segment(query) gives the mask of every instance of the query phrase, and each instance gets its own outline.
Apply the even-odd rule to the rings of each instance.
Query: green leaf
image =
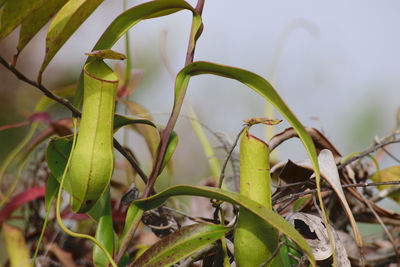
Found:
[[[153,126],[151,127],[157,128],[156,124],[155,124],[150,120],[142,118],[137,117],[133,118],[132,117],[124,116],[119,114],[115,114],[114,119],[114,130],[115,132],[118,131],[121,127],[129,125],[133,125],[132,126],[137,124],[140,125],[144,125]]]
[[[14,30],[17,26],[23,22],[23,20],[33,12],[42,6],[46,1],[44,0],[34,0],[36,1],[28,0],[11,0],[6,2],[1,14],[0,40],[5,37]]]
[[[3,206],[9,199],[15,189],[22,170],[23,165],[27,164],[27,157],[21,157],[20,153],[23,149],[33,137],[39,125],[39,122],[34,122],[31,126],[29,130],[26,134],[23,140],[21,140],[19,144],[13,149],[1,163],[0,168],[0,185],[4,177],[7,170],[12,164],[15,159],[18,159],[18,167],[17,174],[15,177],[13,182],[7,190],[6,194],[0,198],[0,211]]]
[[[43,5],[39,8],[30,14],[23,22],[21,26],[20,31],[19,41],[17,47],[18,52],[17,55],[21,54],[20,53],[34,36],[38,33],[41,28],[45,26],[48,21],[56,14],[67,1],[68,0],[47,0],[45,5]]]
[[[46,211],[49,212],[52,204],[58,192],[60,184],[59,183],[55,177],[51,174],[50,173],[46,186],[45,199],[45,203]]]
[[[193,24],[194,34],[190,37],[197,39],[201,33],[202,29],[202,23],[200,15],[196,12],[194,8],[184,1],[180,0],[165,0],[161,1],[153,1],[142,4],[129,9],[118,16],[106,30],[96,44],[93,50],[99,50],[110,49],[129,29],[142,20],[165,16],[186,9],[192,11],[193,15]]]
[[[258,75],[249,71],[241,69],[208,62],[199,61],[191,64],[181,70],[176,78],[175,91],[174,108],[171,117],[173,116],[175,120],[179,114],[189,81],[190,77],[205,74],[211,74],[236,80],[246,85],[262,96],[277,108],[297,132],[305,147],[311,159],[317,177],[320,177],[319,173],[317,157],[315,148],[311,138],[303,126],[271,85],[265,79]]]
[[[46,39],[46,52],[45,57],[39,72],[39,81],[41,76],[41,75],[49,63],[55,55],[64,44],[71,36],[82,24],[90,15],[104,0],[71,0],[66,3],[57,14],[49,27],[48,33]]]
[[[295,242],[304,252],[312,263],[315,263],[314,257],[309,246],[302,236],[283,218],[278,214],[254,201],[240,194],[228,191],[222,189],[203,186],[180,185],[169,188],[157,194],[145,199],[136,200],[131,204],[138,206],[138,208],[145,210],[149,210],[157,207],[164,203],[169,197],[180,195],[201,196],[213,199],[221,200],[238,205],[246,209],[254,214],[280,231]]]
[[[157,126],[151,121],[147,119],[137,118],[132,118],[116,114],[115,117],[114,126],[115,132],[122,127],[128,125],[133,125],[134,129],[138,129],[138,132],[141,134],[149,133],[150,131],[145,130],[143,126],[147,125],[156,128],[159,132],[161,134],[163,127],[161,126]],[[176,132],[173,132],[170,137],[166,155],[164,159],[160,173],[168,163],[174,152],[176,148],[178,141],[178,136]],[[150,142],[156,142],[154,137],[151,138],[151,140],[148,140],[145,135],[143,135],[145,139],[148,146]],[[152,146],[156,147],[156,143],[152,143]],[[157,152],[155,149],[156,156],[157,158]]]
[[[108,192],[106,195],[106,193],[101,196],[101,197],[95,204],[87,213],[91,218],[97,222],[99,222],[104,213],[105,209],[106,211],[106,206],[108,205],[107,200],[108,202]],[[106,189],[106,191],[107,193],[109,189]]]
[[[185,95],[190,78],[197,75],[204,74],[211,74],[236,80],[246,85],[262,96],[267,100],[285,117],[295,130],[305,147],[312,163],[315,173],[318,192],[318,198],[321,205],[321,210],[326,224],[328,224],[327,217],[320,192],[320,173],[318,163],[316,150],[311,138],[306,130],[272,86],[264,79],[260,76],[251,72],[241,69],[208,62],[199,61],[191,64],[182,69],[177,76],[175,86],[175,92],[174,107],[168,123],[168,130],[173,128],[179,115],[180,111]],[[331,242],[332,249],[334,247],[332,235],[328,227],[327,229]],[[336,260],[334,256],[334,264]]]
[[[371,178],[374,182],[382,182],[399,181],[400,179],[400,165],[395,165],[397,166],[392,166],[385,169],[381,170],[373,175]],[[388,196],[398,203],[400,203],[400,189],[393,191]],[[377,186],[378,190],[383,191],[381,190],[392,188],[398,188],[398,186],[396,185],[380,185],[382,186]]]
[[[98,50],[111,49],[114,44],[131,28],[139,22],[143,20],[164,16],[175,13],[182,10],[190,10],[193,14],[192,26],[190,39],[193,41],[198,39],[203,29],[201,17],[191,5],[182,0],[165,0],[161,1],[152,1],[139,5],[127,10],[118,16],[110,25],[102,35],[92,50]],[[74,104],[78,106],[81,101],[83,90],[83,80],[80,79],[76,98]],[[88,59],[89,61],[93,59]]]
[[[169,266],[189,256],[199,250],[216,241],[227,233],[232,228],[225,227],[221,225],[209,224],[193,224],[195,225],[186,226],[162,239],[153,245],[142,254],[131,266],[141,266],[145,267],[156,266]]]
[[[114,233],[112,217],[111,204],[110,191],[109,187],[103,195],[104,196],[105,204],[104,209],[100,218],[97,226],[95,238],[106,248],[108,252],[112,255],[114,251]],[[109,262],[105,254],[96,244],[93,248],[93,263],[97,266],[104,266],[104,267],[108,266]]]
[[[168,142],[168,144],[164,159],[160,169],[159,175],[160,174],[168,163],[174,152],[178,143],[178,135],[175,133],[177,132],[172,132]],[[158,154],[157,154],[155,162],[157,162]]]
[[[46,161],[51,171],[51,175],[55,177],[58,182],[60,182],[72,147],[72,135],[67,137],[56,137],[50,140],[46,152]],[[72,191],[71,190],[68,176],[66,176],[64,184],[64,189],[73,197]]]
[[[95,50],[89,53],[85,53],[87,56],[99,59],[110,59],[121,60],[125,60],[126,58],[127,57],[123,54],[117,52],[110,49],[106,49],[102,50]]]
[[[202,147],[205,155],[208,160],[208,164],[210,168],[211,172],[216,183],[218,184],[221,172],[221,168],[220,164],[213,147],[210,142],[201,124],[198,120],[195,112],[191,105],[186,101],[187,105],[185,107],[190,119],[191,124]],[[223,183],[222,188],[226,189],[225,183],[224,185]]]
[[[120,245],[123,244],[128,235],[128,234],[131,229],[133,225],[137,226],[141,220],[143,212],[144,212],[143,209],[138,208],[138,206],[131,204],[128,209],[127,214],[125,218],[125,223],[124,227],[123,232],[120,239]]]
[[[145,125],[137,124],[132,124],[131,127],[138,133],[143,137],[149,150],[152,157],[154,161],[156,154],[158,145],[160,140],[159,133],[153,129]],[[122,101],[126,106],[129,112],[134,116],[139,116],[145,119],[153,121],[153,119],[149,111],[144,107],[138,103],[129,100],[127,101]]]

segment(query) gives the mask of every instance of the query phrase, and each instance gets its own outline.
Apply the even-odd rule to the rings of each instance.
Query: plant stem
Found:
[[[338,170],[340,170],[344,168],[346,166],[354,161],[355,161],[364,157],[369,154],[374,152],[379,149],[384,147],[390,144],[396,143],[400,143],[400,139],[396,138],[393,139],[385,140],[380,143],[373,145],[369,148],[362,152],[346,160],[346,161],[342,163],[338,166]]]
[[[158,155],[157,160],[153,169],[151,173],[142,197],[145,198],[150,196],[154,191],[154,185],[157,178],[160,173],[161,167],[165,157],[166,151],[171,134],[176,122],[178,114],[171,114],[169,120],[165,129],[161,134],[161,138],[160,143],[158,150]],[[190,65],[193,61],[196,42],[196,39],[190,38],[186,55],[185,66]],[[122,256],[127,247],[135,232],[137,226],[133,225],[130,229],[128,234],[121,246],[117,254]],[[196,8],[197,13],[201,14],[204,6],[204,0],[198,0]],[[117,258],[117,265],[119,261]],[[190,37],[193,33],[191,32]]]
[[[74,117],[80,117],[80,111],[66,99],[64,98],[59,97],[53,93],[41,84],[38,83],[33,81],[28,78],[13,66],[7,63],[7,61],[0,56],[0,64],[1,64],[9,70],[20,80],[33,86],[37,88],[41,91],[48,97],[53,100],[63,105],[69,109],[73,114]]]
[[[157,161],[150,175],[149,180],[144,191],[143,196],[144,198],[149,197],[152,193],[156,179],[160,173],[161,167],[164,160],[169,140],[176,122],[178,114],[171,114],[170,118],[164,131],[162,132],[161,137],[160,145],[158,151],[158,156]],[[185,67],[192,63],[193,61],[196,44],[196,38],[190,38],[189,40],[185,63]],[[197,4],[195,10],[196,8],[197,13],[201,14],[204,6],[204,0],[198,0]],[[189,35],[192,36],[193,32]],[[192,31],[194,30],[192,26]]]
[[[62,230],[69,235],[74,237],[77,238],[84,238],[90,240],[102,250],[110,263],[113,267],[117,267],[116,263],[113,260],[111,255],[98,240],[93,237],[89,235],[74,232],[70,230],[63,224],[62,219],[60,214],[61,196],[65,179],[71,160],[71,156],[73,152],[75,144],[76,144],[77,130],[77,122],[75,117],[74,119],[74,135],[71,153],[69,157],[62,176],[59,189],[58,192],[56,202],[56,218],[59,225]]]

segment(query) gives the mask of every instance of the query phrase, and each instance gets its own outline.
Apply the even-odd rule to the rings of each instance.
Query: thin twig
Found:
[[[380,191],[376,194],[374,195],[370,198],[368,200],[375,203],[389,196],[394,193],[399,191],[400,190],[400,186],[398,183],[397,185],[389,187],[386,188]]]
[[[222,168],[219,180],[218,188],[221,188],[222,186],[223,181],[225,176],[225,170],[227,166],[227,162],[228,163],[231,156],[235,148],[236,147],[241,135],[243,132],[247,127],[247,126],[241,129],[236,138],[227,156],[222,167]]]
[[[386,148],[382,147],[381,149],[390,157],[395,161],[398,163],[400,163],[400,159],[398,158],[387,150]]]
[[[156,180],[159,175],[161,170],[162,164],[164,160],[170,137],[177,118],[177,114],[174,115],[174,112],[172,112],[164,131],[163,131],[161,135],[160,142],[158,150],[158,156],[154,166],[149,177],[146,187],[143,193],[143,198],[149,197],[154,191],[154,187]],[[190,38],[186,55],[185,63],[185,67],[192,63],[193,61],[196,44],[196,38]],[[120,248],[117,255],[122,256],[125,252],[127,248],[129,243],[136,231],[136,227],[131,227]],[[198,0],[196,11],[201,15],[204,5],[204,0]],[[120,256],[116,261],[118,265],[121,258]],[[189,35],[192,36],[193,32]]]
[[[364,157],[369,154],[374,152],[377,150],[390,144],[396,143],[400,143],[400,139],[395,139],[397,138],[393,137],[392,138],[384,140],[380,143],[374,145],[364,151],[359,154],[355,155],[355,156],[348,159],[344,162],[342,163],[338,166],[338,170],[340,170],[342,169],[349,164]]]
[[[134,158],[132,156],[127,150],[123,148],[121,144],[114,138],[113,140],[114,144],[114,146],[129,162],[133,168],[139,175],[144,182],[147,183],[148,181],[148,177],[138,165]]]
[[[277,255],[279,252],[281,248],[281,246],[284,244],[281,242],[280,241],[277,247],[272,254],[267,260],[267,261],[263,263],[263,264],[259,266],[262,267],[268,266]]]
[[[144,191],[143,196],[144,198],[148,197],[152,194],[153,190],[156,180],[159,175],[161,170],[162,164],[164,160],[168,146],[169,140],[178,117],[180,108],[176,109],[174,107],[167,124],[164,130],[161,135],[161,138],[158,150],[158,157],[156,162],[149,177],[149,180]],[[190,38],[188,44],[185,62],[185,67],[193,63],[194,54],[196,46],[196,38]],[[201,14],[204,4],[204,0],[198,0],[196,8],[197,13]],[[195,33],[191,32],[190,35],[191,36]],[[192,27],[192,31],[194,30]]]
[[[389,230],[384,223],[381,218],[374,209],[369,201],[364,195],[360,194],[364,200],[364,202],[373,214],[380,225],[381,225],[389,240],[392,245],[393,248],[396,255],[396,259],[399,267],[400,264],[400,256],[399,251],[396,244],[394,239]],[[363,252],[363,248],[360,248],[361,255],[365,254]],[[362,255],[361,259],[363,262],[364,258],[364,257]]]
[[[69,109],[73,114],[74,117],[80,117],[81,114],[79,110],[66,99],[58,96],[53,93],[41,84],[38,83],[31,80],[14,67],[12,65],[8,64],[6,60],[0,56],[0,63],[9,70],[20,80],[33,86],[37,88],[41,91],[48,97],[53,100],[63,105]]]
[[[204,220],[203,219],[199,217],[195,217],[193,216],[178,210],[171,208],[167,206],[163,206],[163,208],[175,213],[182,216],[187,218],[195,222],[200,223],[209,223],[208,221]]]
[[[273,200],[273,205],[275,205],[291,199],[296,199],[307,195],[312,194],[317,192],[317,189],[310,189],[310,190],[302,192],[297,193],[289,194],[278,199],[274,201]],[[396,185],[400,184],[400,181],[390,181],[386,182],[367,183],[349,184],[342,185],[342,188],[363,187],[377,186],[386,185]],[[329,191],[333,191],[333,189],[331,188],[321,188],[321,192]]]

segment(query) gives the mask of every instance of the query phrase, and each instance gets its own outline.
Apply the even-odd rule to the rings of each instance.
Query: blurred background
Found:
[[[266,1],[262,0],[246,1],[218,0],[205,2],[203,14],[204,31],[197,44],[194,60],[203,60],[242,68],[255,72],[270,81],[287,104],[305,126],[314,127],[322,131],[344,156],[367,148],[373,141],[375,137],[388,135],[396,125],[396,111],[400,103],[400,39],[398,33],[400,2],[395,0],[374,1],[370,0],[321,2],[314,0],[292,1]],[[133,67],[144,71],[143,80],[130,98],[149,109],[157,123],[165,124],[172,108],[174,79],[170,74],[162,60],[163,49],[173,72],[177,73],[184,65],[192,14],[186,10],[169,16],[139,23],[130,32]],[[238,82],[208,75],[193,77],[189,84],[187,98],[196,112],[200,121],[213,130],[227,133],[233,140],[241,128],[244,119],[264,116],[264,99]],[[84,53],[90,51],[105,29],[122,10],[122,1],[105,0],[102,4],[64,46],[50,64],[43,78],[43,82],[50,90],[76,83],[86,57]],[[0,66],[0,126],[25,121],[42,95],[37,89],[20,82],[4,68]],[[176,182],[196,182],[210,175],[206,157],[188,119],[182,116],[178,122],[179,144],[174,158]],[[42,30],[20,56],[17,68],[35,80],[40,65],[43,59],[46,30]],[[23,137],[27,128],[0,131],[1,161]],[[279,151],[280,159],[301,159],[306,156],[305,150],[297,139],[284,144]],[[143,140],[133,133],[129,133],[130,144],[148,172],[151,166],[150,157]],[[0,43],[0,54],[11,62],[19,36],[17,31]],[[125,54],[125,45],[122,38],[112,49]],[[265,135],[263,126],[256,126],[252,131],[261,138]],[[56,116],[65,117],[71,114],[62,107],[58,107]],[[276,131],[284,130],[289,125],[283,122]],[[130,7],[145,1],[128,1]],[[219,145],[214,137],[209,134],[212,144]],[[275,118],[283,118],[277,112]],[[195,6],[196,1],[188,1]],[[121,140],[121,132],[116,136]]]

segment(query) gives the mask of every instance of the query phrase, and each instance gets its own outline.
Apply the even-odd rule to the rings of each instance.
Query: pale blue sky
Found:
[[[374,136],[388,133],[395,126],[395,113],[400,101],[400,40],[399,35],[400,15],[400,2],[395,0],[373,1],[318,1],[314,0],[292,1],[270,1],[206,0],[203,13],[204,31],[198,43],[194,60],[205,60],[248,69],[270,80],[270,70],[278,39],[289,24],[298,19],[305,20],[320,32],[317,37],[300,28],[293,31],[284,44],[274,84],[278,92],[301,121],[307,126],[320,127],[320,123],[310,118],[315,117],[319,118],[326,133],[339,150],[345,154],[363,149],[371,143]],[[154,64],[161,63],[160,42],[162,31],[168,31],[167,44],[167,53],[175,72],[183,67],[191,18],[190,12],[184,11],[168,17],[140,23],[131,32],[133,58],[137,67],[145,69],[144,82],[135,95],[136,99],[154,113],[170,112],[172,105],[173,80],[163,66],[154,70]],[[263,99],[238,83],[210,76],[195,77],[190,83],[188,96],[202,121],[215,130],[228,132],[232,137],[240,130],[243,119],[263,115]],[[122,2],[106,0],[68,42],[48,67],[54,71],[68,71],[85,61],[84,53],[90,50],[105,28],[122,9]],[[114,49],[124,53],[124,42],[119,42]],[[168,116],[158,115],[156,119],[164,123]],[[44,31],[36,40],[40,43],[44,37]],[[36,58],[39,63],[43,55],[37,52]],[[37,49],[38,45],[32,45],[30,51]],[[289,146],[285,155],[292,154]],[[151,63],[144,62],[151,55]],[[128,1],[132,6],[139,1]]]

